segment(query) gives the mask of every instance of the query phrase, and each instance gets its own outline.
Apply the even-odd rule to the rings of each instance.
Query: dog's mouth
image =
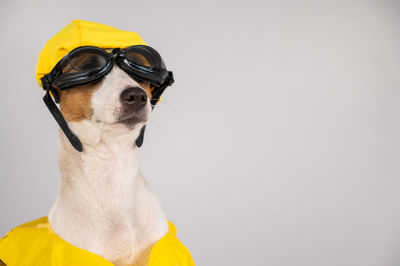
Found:
[[[111,127],[122,128],[126,128],[130,130],[133,130],[138,125],[142,126],[148,122],[149,118],[149,113],[147,110],[143,110],[134,112],[127,110],[115,110],[114,113],[114,119],[108,121],[104,120],[97,116],[93,117],[93,121],[101,127],[102,125],[113,128]]]
[[[116,123],[118,124],[122,124],[126,126],[131,129],[137,124],[146,122],[147,119],[143,116],[145,115],[132,114],[119,117]]]

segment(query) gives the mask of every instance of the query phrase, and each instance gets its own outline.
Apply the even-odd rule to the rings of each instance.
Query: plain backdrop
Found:
[[[59,183],[57,125],[42,101],[43,92],[34,79],[37,56],[48,39],[74,19],[88,20],[139,33],[147,43],[157,49],[175,75],[176,83],[165,92],[163,100],[154,111],[140,155],[141,167],[154,192],[160,200],[169,219],[177,225],[179,238],[190,250],[197,265],[346,266],[400,266],[400,106],[400,1],[394,1],[90,1],[0,0],[0,49],[1,53],[0,126],[0,235],[22,223],[47,215],[56,197]]]

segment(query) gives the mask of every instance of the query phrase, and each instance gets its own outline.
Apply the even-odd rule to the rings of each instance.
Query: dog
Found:
[[[48,215],[49,223],[54,231],[62,238],[75,246],[99,255],[117,265],[146,265],[152,246],[168,232],[168,222],[159,202],[148,186],[139,168],[138,151],[135,142],[140,133],[141,128],[149,122],[151,111],[151,88],[149,83],[135,80],[115,65],[112,70],[99,82],[82,86],[69,90],[60,91],[60,109],[73,132],[80,138],[85,150],[84,154],[77,152],[71,145],[64,134],[60,131],[59,162],[61,174],[61,181],[57,198]]]
[[[39,84],[46,92],[44,101],[59,125],[59,164],[61,180],[57,197],[47,216],[16,227],[0,240],[0,263],[16,265],[52,265],[57,261],[56,265],[114,265],[118,266],[133,265],[149,265],[153,266],[170,265],[193,266],[194,262],[187,248],[177,239],[175,226],[167,220],[160,203],[152,192],[145,180],[139,167],[138,150],[143,140],[144,127],[149,123],[152,110],[164,89],[173,83],[173,73],[167,70],[159,54],[145,43],[137,33],[124,31],[102,24],[80,20],[74,20],[48,41],[40,54],[36,70],[36,77]],[[59,103],[60,111],[54,102]]]

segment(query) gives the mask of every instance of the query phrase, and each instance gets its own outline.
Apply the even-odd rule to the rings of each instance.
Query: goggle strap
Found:
[[[79,152],[82,152],[83,150],[82,144],[77,136],[72,132],[59,109],[57,107],[50,95],[49,90],[46,90],[46,94],[44,95],[43,100],[56,121],[73,147]]]
[[[152,106],[154,107],[156,105],[160,98],[162,94],[168,85],[165,85],[165,84],[160,87],[154,90],[156,91],[152,94],[151,102],[150,100]]]
[[[144,140],[145,126],[143,126],[137,139],[136,140],[136,144],[139,149],[142,145]]]

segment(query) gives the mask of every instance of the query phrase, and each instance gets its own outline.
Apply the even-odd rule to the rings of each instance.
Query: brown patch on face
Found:
[[[93,111],[91,105],[91,101],[93,93],[98,89],[100,83],[95,83],[81,86],[74,88],[60,91],[60,108],[63,115],[67,121],[81,121],[85,119],[90,120],[92,117]]]
[[[150,101],[152,97],[152,92],[154,88],[150,84],[150,82],[146,81],[138,81],[139,84],[145,91]]]

